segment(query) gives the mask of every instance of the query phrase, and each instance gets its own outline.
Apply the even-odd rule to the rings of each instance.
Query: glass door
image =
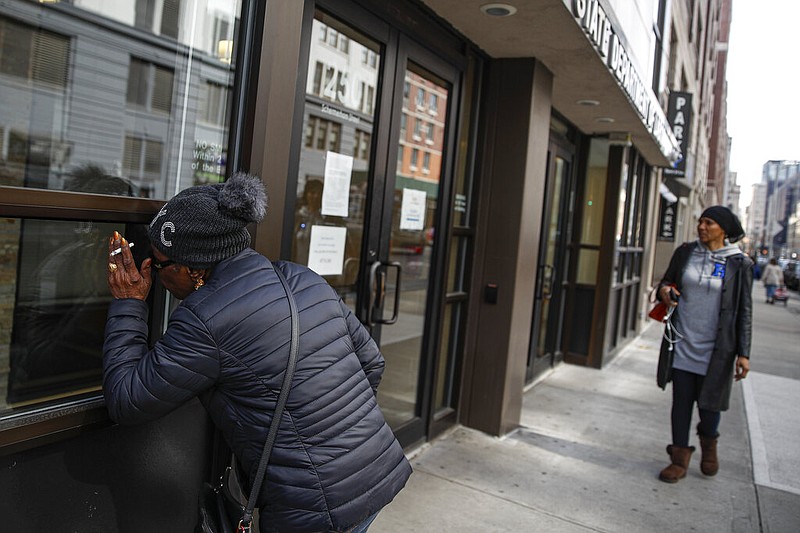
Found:
[[[551,142],[548,155],[547,184],[546,203],[543,210],[542,235],[539,255],[531,341],[526,380],[531,381],[539,374],[553,365],[556,353],[560,350],[564,303],[563,290],[566,279],[569,254],[566,244],[571,198],[570,193],[572,154],[557,144]]]
[[[433,301],[441,295],[436,237],[446,218],[441,209],[452,169],[449,163],[452,141],[449,119],[456,85],[456,70],[386,25],[362,14],[347,22],[319,10],[313,22],[306,87],[304,126],[291,239],[291,258],[323,275],[371,331],[386,359],[386,368],[378,397],[382,410],[404,444],[424,437],[430,403],[431,337],[437,332]]]
[[[409,42],[401,47],[399,67],[402,83],[397,85],[393,117],[399,128],[393,132],[392,144],[396,154],[387,174],[386,218],[380,257],[397,274],[385,289],[386,296],[379,321],[388,322],[382,325],[379,334],[381,349],[387,361],[385,374],[378,394],[379,402],[390,424],[397,429],[406,424],[405,432],[418,438],[423,435],[421,422],[428,412],[430,362],[425,353],[432,353],[430,340],[435,331],[431,307],[444,290],[436,281],[437,238],[444,188],[445,177],[452,170],[442,160],[447,154],[448,114],[452,100],[453,84],[421,64],[422,57]]]

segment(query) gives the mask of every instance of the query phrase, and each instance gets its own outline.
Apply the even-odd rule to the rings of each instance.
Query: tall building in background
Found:
[[[739,205],[741,194],[741,188],[738,182],[738,176],[737,172],[729,171],[727,180],[726,181],[725,200],[721,203],[731,209],[735,214],[741,218],[743,218],[744,213],[742,213]]]
[[[762,182],[766,190],[764,201],[764,224],[763,237],[760,245],[761,253],[779,257],[784,256],[788,253],[787,242],[787,229],[790,223],[790,218],[795,210],[798,199],[793,186],[794,180],[800,173],[800,161],[792,160],[770,160],[762,166]]]
[[[708,205],[726,203],[725,186],[728,176],[728,165],[731,141],[727,133],[726,110],[727,88],[725,78],[731,11],[731,0],[714,0],[707,2],[668,2],[671,6],[668,31],[670,58],[666,79],[667,89],[662,95],[668,109],[667,115],[676,137],[681,141],[682,159],[677,166],[663,170],[663,182],[669,192],[678,198],[674,203],[661,200],[660,213],[662,222],[666,213],[673,222],[674,231],[668,239],[659,236],[656,241],[653,277],[658,280],[665,270],[676,244],[696,238],[696,219]]]
[[[721,0],[719,4],[718,19],[712,53],[713,59],[709,65],[712,69],[713,83],[711,97],[713,112],[710,117],[711,125],[710,152],[709,159],[708,180],[706,188],[705,205],[727,204],[726,192],[731,141],[727,131],[727,86],[726,73],[731,17],[731,0]]]

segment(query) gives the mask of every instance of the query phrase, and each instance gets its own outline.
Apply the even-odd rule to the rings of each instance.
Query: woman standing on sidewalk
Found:
[[[764,270],[762,278],[766,291],[766,303],[774,304],[774,297],[776,289],[784,284],[783,272],[778,264],[777,259],[773,257],[770,259],[769,263]]]
[[[682,244],[674,253],[658,290],[658,299],[676,308],[671,319],[671,333],[662,341],[657,382],[663,389],[670,380],[673,385],[673,401],[671,414],[672,444],[666,448],[672,462],[658,475],[662,481],[674,483],[685,476],[694,447],[688,445],[693,407],[696,402],[700,419],[697,429],[702,451],[701,470],[705,475],[714,476],[718,469],[717,451],[718,429],[722,411],[727,410],[734,374],[737,382],[748,374],[751,336],[753,262],[733,244],[745,235],[738,218],[725,206],[714,206],[705,210],[698,221],[698,241]]]

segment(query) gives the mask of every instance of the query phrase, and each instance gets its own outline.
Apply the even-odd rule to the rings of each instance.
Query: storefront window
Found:
[[[233,33],[240,10],[240,1],[204,0],[189,1],[171,0],[74,0],[70,2],[35,2],[12,0],[0,6],[0,185],[69,191],[105,193],[84,180],[87,167],[95,174],[127,183],[128,196],[166,199],[188,186],[224,180],[227,162],[227,101],[233,82]]]
[[[101,385],[103,331],[110,297],[106,283],[107,238],[115,229],[137,244],[133,253],[139,263],[149,249],[143,228],[161,204],[138,198],[163,200],[190,186],[223,181],[226,174],[230,97],[236,68],[235,29],[239,27],[240,0],[76,0],[56,2],[9,0],[0,4],[0,418],[48,402],[56,406],[81,395],[98,395]],[[153,293],[163,300],[163,290],[157,286]],[[165,313],[155,308],[151,316],[163,317]]]
[[[0,416],[9,409],[78,393],[96,391],[100,389],[103,335],[108,304],[111,299],[104,270],[108,253],[106,237],[116,230],[123,232],[133,241],[143,245],[134,250],[139,262],[147,252],[143,228],[110,223],[100,223],[6,218],[0,230],[0,275],[3,281],[0,296]]]

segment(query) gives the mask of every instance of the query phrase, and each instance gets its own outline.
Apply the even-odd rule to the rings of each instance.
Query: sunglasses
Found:
[[[178,263],[173,260],[158,261],[151,253],[150,257],[152,262],[150,265],[158,271],[166,267]]]

